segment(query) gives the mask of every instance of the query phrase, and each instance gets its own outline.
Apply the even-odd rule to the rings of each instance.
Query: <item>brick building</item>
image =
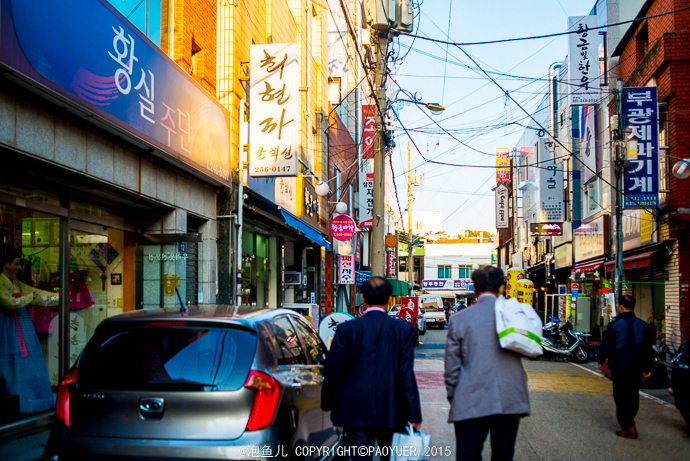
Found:
[[[690,181],[674,177],[669,170],[679,160],[688,157],[687,151],[690,146],[690,8],[690,0],[650,0],[644,4],[637,17],[649,17],[630,27],[612,55],[619,58],[618,73],[625,87],[657,86],[659,106],[660,184],[662,192],[661,199],[659,230],[661,239],[666,243],[665,282],[665,301],[666,341],[676,347],[690,339],[690,229],[690,216],[683,210],[690,207]],[[650,18],[663,13],[671,13]]]

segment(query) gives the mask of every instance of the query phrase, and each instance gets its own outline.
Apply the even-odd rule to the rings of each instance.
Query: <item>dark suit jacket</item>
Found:
[[[384,312],[371,311],[359,318],[338,325],[325,365],[321,405],[325,411],[331,411],[331,418],[334,425],[344,427],[359,427],[370,426],[394,428],[402,427],[408,422],[422,422],[419,394],[413,368],[414,358],[413,329],[402,321],[388,317]]]

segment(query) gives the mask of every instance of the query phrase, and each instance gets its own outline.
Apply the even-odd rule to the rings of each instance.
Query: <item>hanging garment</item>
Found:
[[[20,413],[33,413],[45,411],[54,408],[54,399],[43,353],[37,336],[26,307],[31,302],[51,303],[57,301],[51,299],[50,293],[35,289],[18,281],[11,281],[5,274],[0,274],[0,376],[5,379],[6,395],[19,395]]]

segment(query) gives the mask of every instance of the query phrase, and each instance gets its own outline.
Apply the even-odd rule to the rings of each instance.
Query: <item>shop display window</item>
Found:
[[[198,254],[202,252],[202,243],[184,242],[173,242],[175,243],[145,244],[137,244],[137,308],[149,309],[168,308],[180,308],[198,304],[192,299],[199,291],[198,283],[199,277]]]
[[[268,292],[268,244],[269,240],[267,237],[249,232],[243,232],[243,238],[242,279],[240,295],[242,299],[242,305],[259,308],[263,308],[267,307]]]
[[[58,377],[57,361],[52,360],[58,356],[58,307],[60,294],[56,282],[59,278],[60,256],[60,221],[58,217],[0,203],[0,262],[2,274],[0,274],[0,375],[0,393],[3,397],[3,408],[0,414],[0,423],[6,423],[54,408],[54,390]]]

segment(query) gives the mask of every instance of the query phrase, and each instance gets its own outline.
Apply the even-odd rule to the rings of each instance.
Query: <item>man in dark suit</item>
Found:
[[[413,368],[414,359],[413,330],[407,323],[389,317],[383,308],[388,302],[393,289],[391,283],[383,277],[373,277],[363,284],[363,298],[367,309],[362,317],[339,324],[329,351],[325,366],[321,406],[324,411],[331,411],[332,424],[344,428],[347,445],[351,447],[373,447],[376,441],[380,447],[390,446],[394,430],[403,428],[409,421],[417,431],[422,422],[419,394]],[[358,450],[349,453],[352,460],[372,459],[370,453],[365,454]]]
[[[649,378],[652,370],[653,356],[651,332],[646,322],[636,317],[634,313],[635,299],[628,295],[621,295],[618,301],[618,310],[619,314],[615,321],[609,323],[603,337],[598,363],[599,369],[603,371],[603,365],[608,357],[613,383],[613,395],[616,406],[616,415],[621,428],[616,433],[619,437],[634,439],[638,437],[634,419],[639,409],[639,390],[642,377]]]

